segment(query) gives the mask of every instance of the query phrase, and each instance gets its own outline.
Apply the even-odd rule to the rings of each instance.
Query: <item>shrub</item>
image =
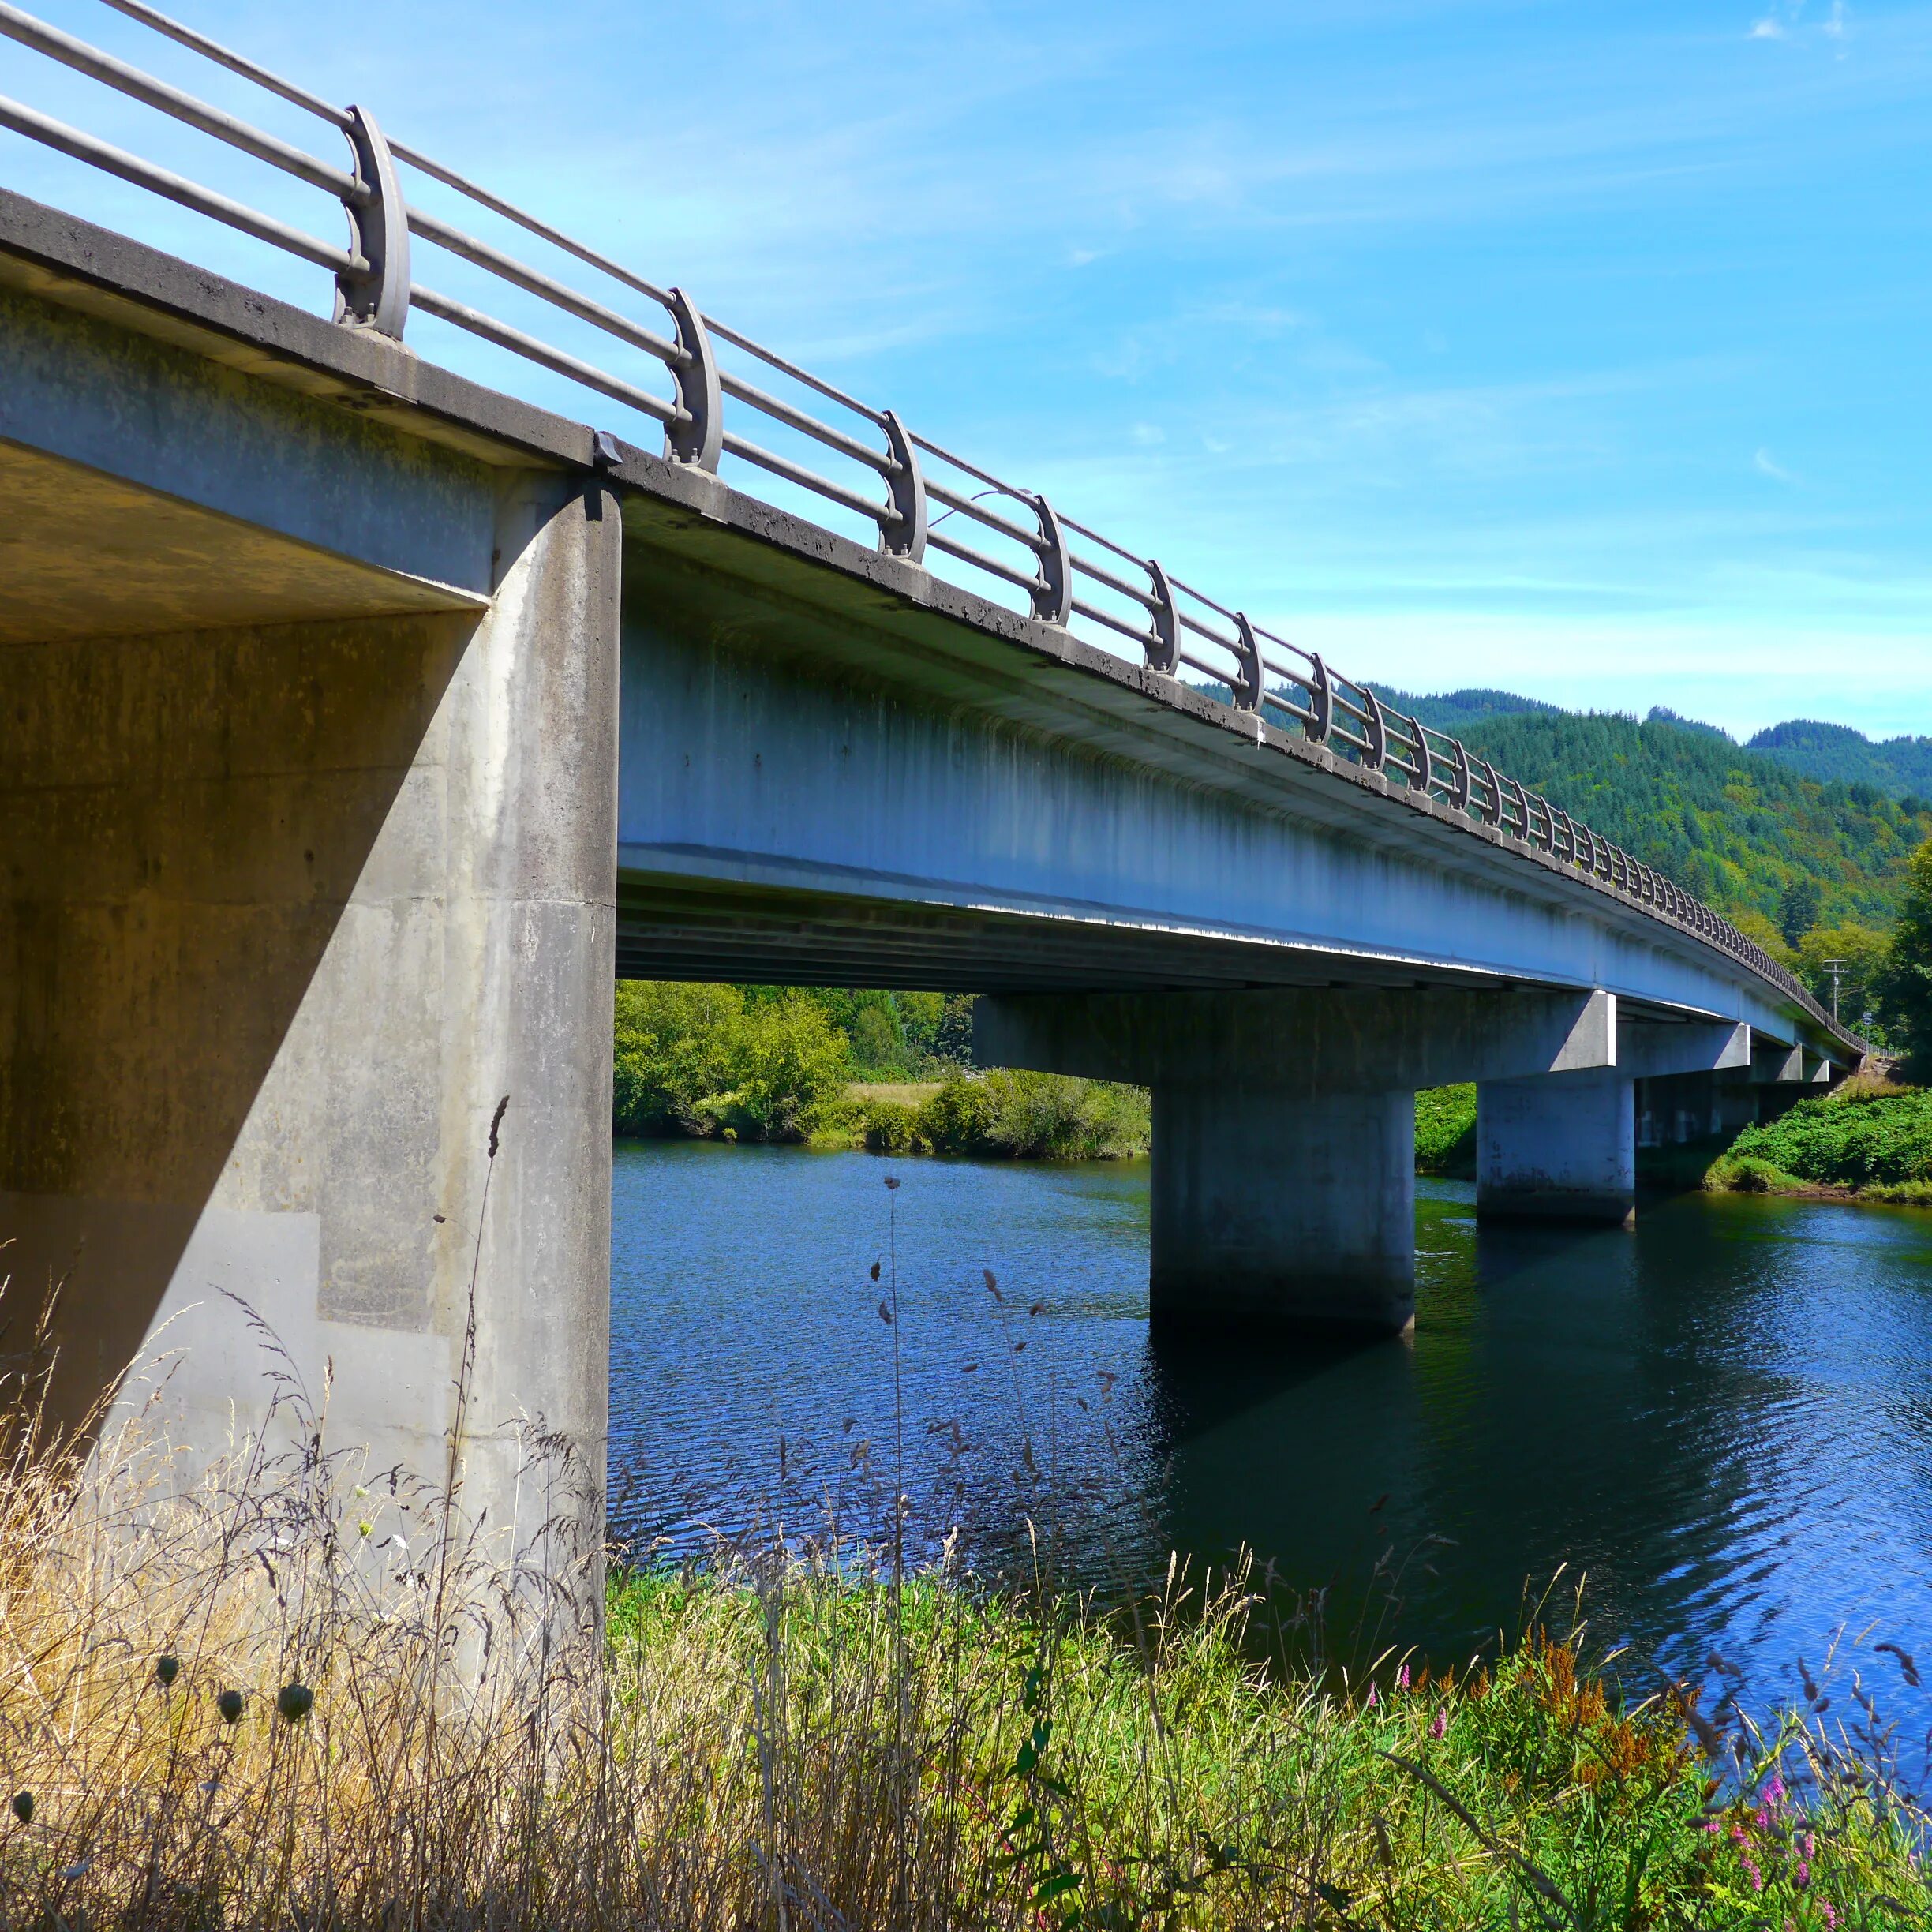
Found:
[[[847,1073],[847,1045],[818,1005],[804,995],[788,994],[745,1009],[736,1035],[732,1089],[701,1105],[702,1111],[745,1138],[767,1140],[799,1139],[809,1134],[826,1109],[841,1095]]]
[[[1464,1178],[1474,1177],[1477,1091],[1472,1083],[1421,1091],[1416,1095],[1415,1163],[1417,1172]]]
[[[634,1134],[706,1131],[700,1111],[703,1102],[728,1085],[735,1044],[745,1009],[742,994],[734,987],[665,982],[619,982],[615,995],[613,1114],[617,1132]]]
[[[1144,1090],[1073,1077],[1000,1069],[985,1076],[992,1110],[985,1137],[990,1148],[1013,1155],[1063,1159],[1130,1158],[1146,1151],[1151,1139],[1149,1099]]]
[[[878,1154],[901,1155],[920,1151],[923,1138],[920,1129],[920,1112],[904,1103],[885,1099],[867,1101],[862,1111],[860,1125],[866,1150]]]
[[[1915,851],[1909,866],[1907,890],[1884,965],[1878,976],[1878,991],[1887,1027],[1904,1050],[1906,1069],[1915,1080],[1932,1081],[1932,840]]]
[[[1902,1092],[1856,1087],[1838,1094],[1801,1101],[1777,1121],[1746,1129],[1734,1142],[1724,1166],[1743,1176],[1765,1170],[1805,1182],[1861,1189],[1875,1185],[1894,1186],[1932,1180],[1932,1091],[1911,1090]],[[1740,1178],[1728,1185],[1754,1185]]]
[[[964,1154],[983,1153],[991,1150],[990,1132],[998,1106],[988,1081],[956,1073],[924,1103],[918,1114],[918,1133],[938,1151]]]

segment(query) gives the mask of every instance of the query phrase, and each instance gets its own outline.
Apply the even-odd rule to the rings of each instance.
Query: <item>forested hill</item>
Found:
[[[1848,784],[1866,784],[1897,798],[1932,799],[1932,738],[1903,736],[1875,742],[1850,727],[1816,721],[1795,720],[1771,726],[1752,736],[1747,747],[1807,776],[1823,781],[1837,779]]]
[[[1709,728],[1656,716],[1642,722],[1621,714],[1569,713],[1498,692],[1467,691],[1425,697],[1380,690],[1384,702],[1462,739],[1470,749],[1733,918],[1754,912],[1795,938],[1809,927],[1851,922],[1882,927],[1893,918],[1909,853],[1932,832],[1932,807],[1911,798],[1912,811],[1867,784],[1818,781]]]

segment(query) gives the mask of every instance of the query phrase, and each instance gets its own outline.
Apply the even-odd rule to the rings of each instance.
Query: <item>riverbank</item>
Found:
[[[19,1462],[0,1481],[9,1561],[0,1608],[0,1725],[10,1803],[0,1835],[0,1923],[199,1932],[488,1925],[504,1932],[846,1926],[862,1929],[1315,1926],[1455,1932],[1503,1926],[1900,1927],[1924,1922],[1932,1892],[1916,1850],[1930,1822],[1893,1774],[1874,1719],[1869,1750],[1797,1712],[1765,1742],[1726,1736],[1685,1688],[1638,1689],[1582,1664],[1578,1638],[1532,1631],[1500,1655],[1437,1677],[1390,1655],[1353,1680],[1271,1672],[1253,1661],[1247,1577],[1197,1589],[1180,1572],[1159,1598],[1103,1618],[1084,1598],[988,1594],[940,1570],[897,1578],[877,1550],[808,1564],[754,1537],[705,1564],[612,1577],[601,1631],[571,1624],[573,1573],[498,1552],[452,1493],[391,1494],[326,1457],[304,1412],[287,1418],[306,1447],[219,1463],[202,1488],[171,1501],[157,1480],[167,1444],[124,1436],[81,1482]]]
[[[1801,1102],[1775,1121],[1745,1129],[1709,1165],[1701,1183],[1710,1190],[1783,1194],[1876,1204],[1932,1206],[1932,1091],[1856,1078],[1834,1093]]]
[[[392,1497],[309,1448],[223,1463],[193,1496],[162,1500],[150,1443],[77,1485],[15,1466],[0,1497],[10,1556],[0,1623],[0,1726],[11,1803],[0,1837],[0,1923],[180,1932],[490,1926],[500,1932],[691,1932],[818,1925],[901,1931],[1089,1927],[1483,1929],[1501,1926],[1905,1927],[1932,1909],[1916,1842],[1929,1822],[1894,1779],[1883,1750],[1837,1745],[1799,1716],[1742,1760],[1684,1690],[1627,1698],[1613,1676],[1582,1667],[1576,1641],[1534,1632],[1489,1662],[1437,1678],[1391,1657],[1352,1683],[1270,1674],[1249,1660],[1246,1579],[1203,1593],[1180,1579],[1135,1614],[1098,1618],[1083,1600],[987,1596],[940,1571],[894,1579],[875,1552],[807,1566],[753,1538],[707,1565],[614,1577],[601,1631],[569,1634],[570,1572],[497,1561],[452,1494]]]

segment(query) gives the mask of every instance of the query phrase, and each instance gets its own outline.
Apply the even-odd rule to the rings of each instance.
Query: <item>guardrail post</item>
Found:
[[[1450,801],[1460,811],[1467,811],[1470,803],[1470,772],[1469,758],[1466,749],[1459,739],[1451,739],[1454,781],[1449,789]]]
[[[1425,799],[1428,796],[1432,782],[1431,760],[1424,728],[1412,714],[1404,720],[1412,739],[1413,748],[1413,761],[1411,769],[1419,790]]]
[[[1500,828],[1502,823],[1502,794],[1493,766],[1486,760],[1478,759],[1490,798],[1490,806],[1480,811],[1478,815],[1492,826]]]
[[[680,289],[668,290],[667,305],[675,322],[677,343],[687,359],[672,370],[681,417],[666,425],[666,459],[715,474],[722,451],[722,394],[711,343],[696,306]]]
[[[369,265],[366,275],[339,275],[334,320],[344,325],[369,328],[399,342],[404,335],[410,298],[410,235],[406,204],[389,148],[373,118],[360,107],[350,107],[351,125],[344,131],[354,157],[356,180],[368,197],[360,202],[345,200],[352,246]]]
[[[1178,607],[1171,582],[1163,567],[1157,560],[1148,560],[1145,565],[1151,580],[1154,604],[1150,634],[1146,643],[1146,668],[1163,676],[1174,676],[1178,670],[1180,628]]]
[[[1040,577],[1032,593],[1033,614],[1040,622],[1064,627],[1072,613],[1073,572],[1068,541],[1060,519],[1043,494],[1033,497],[1043,545],[1039,559]]]
[[[1235,618],[1238,641],[1234,651],[1240,663],[1244,683],[1232,691],[1233,702],[1237,710],[1259,713],[1264,689],[1264,673],[1258,638],[1251,621],[1243,614],[1237,613]]]
[[[881,550],[915,564],[921,562],[926,546],[928,526],[927,496],[922,472],[913,443],[897,412],[889,409],[883,412],[882,425],[891,455],[898,466],[896,473],[886,478],[889,500],[900,519],[897,523],[882,528]]]
[[[1333,712],[1333,694],[1330,678],[1320,653],[1311,653],[1311,668],[1306,680],[1310,694],[1312,718],[1305,727],[1305,734],[1309,741],[1325,748],[1331,730]]]
[[[1365,769],[1378,773],[1382,772],[1386,762],[1387,747],[1387,733],[1383,713],[1379,700],[1371,687],[1362,687],[1368,713],[1365,732],[1369,743],[1361,761]]]

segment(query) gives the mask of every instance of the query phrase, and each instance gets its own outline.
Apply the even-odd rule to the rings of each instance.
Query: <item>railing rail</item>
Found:
[[[333,273],[337,321],[401,339],[410,313],[418,310],[662,424],[669,460],[713,472],[729,455],[871,523],[882,549],[919,565],[934,551],[1025,596],[1035,618],[1064,627],[1076,619],[1136,648],[1149,672],[1176,680],[1189,670],[1228,691],[1234,706],[1423,796],[1439,800],[1693,930],[1787,993],[1812,1003],[1798,979],[1713,910],[1442,732],[1387,706],[1372,689],[1049,504],[904,427],[892,410],[874,408],[702,311],[678,288],[661,286],[412,148],[386,139],[368,113],[333,104],[138,0],[102,3],[328,124],[347,140],[350,165],[338,166],[1,0],[0,36],[273,168],[335,201],[347,218],[350,242],[337,245],[3,95],[0,125]],[[411,279],[417,244],[455,257],[661,370],[666,392]],[[398,163],[571,257],[652,305],[642,322],[406,200]],[[861,481],[841,480],[747,437],[725,421],[724,400],[845,461]],[[835,409],[844,421],[830,422],[716,361],[720,343]],[[1069,534],[1107,553],[1105,563],[1071,544]],[[965,541],[958,519],[973,525],[980,542]]]

